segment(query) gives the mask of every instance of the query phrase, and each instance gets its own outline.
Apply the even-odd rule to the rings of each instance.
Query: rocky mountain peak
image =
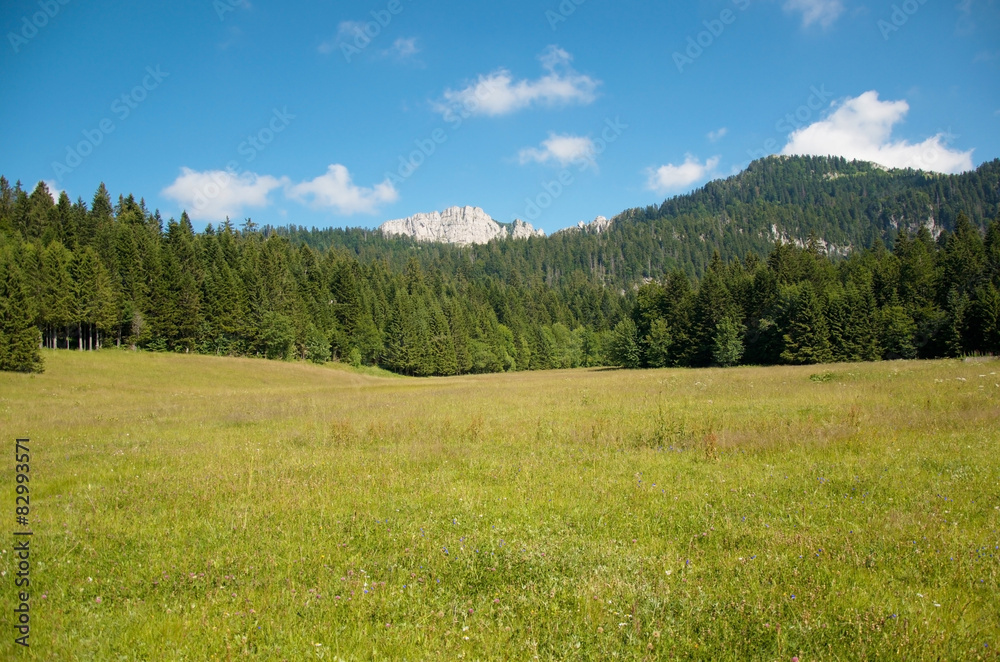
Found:
[[[534,236],[545,236],[543,231],[534,229],[531,225],[519,219],[509,226],[498,223],[481,208],[468,206],[462,207],[455,206],[441,212],[421,213],[408,218],[388,221],[382,224],[379,229],[385,236],[408,236],[419,242],[435,242],[461,245],[484,244],[496,239],[519,239]]]

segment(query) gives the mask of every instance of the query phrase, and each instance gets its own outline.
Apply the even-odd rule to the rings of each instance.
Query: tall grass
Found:
[[[570,371],[419,380],[361,374],[333,366],[107,351],[98,353],[48,352],[43,376],[0,375],[0,425],[11,451],[0,484],[10,503],[0,557],[3,614],[13,614],[13,438],[32,437],[32,639],[28,660],[565,659],[996,659],[1000,638],[1000,363],[947,361],[728,370]],[[21,659],[11,629],[5,629],[0,659]]]

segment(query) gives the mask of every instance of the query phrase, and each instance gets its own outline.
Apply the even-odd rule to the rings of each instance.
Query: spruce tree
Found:
[[[317,329],[316,325],[310,324],[308,328],[306,339],[306,346],[307,358],[314,363],[323,364],[331,359],[330,343],[328,337]]]
[[[737,365],[740,361],[744,352],[743,336],[746,328],[737,320],[728,316],[717,325],[713,345],[713,360],[715,364],[724,367]]]
[[[57,348],[59,331],[65,331],[68,339],[68,327],[71,320],[74,303],[73,299],[74,287],[70,271],[73,256],[59,241],[52,241],[42,253],[43,307],[45,311],[43,320],[46,330],[46,344],[53,349]]]
[[[41,333],[34,324],[35,311],[33,302],[28,296],[25,278],[10,249],[3,246],[0,250],[0,370],[22,372],[43,372],[44,366],[39,350],[41,342]]]
[[[880,334],[879,343],[885,359],[908,359],[915,358],[917,354],[917,349],[914,342],[917,326],[904,307],[899,305],[891,305],[880,310],[879,317]]]
[[[657,318],[651,323],[649,333],[645,336],[643,343],[645,350],[645,364],[652,368],[660,368],[670,366],[673,360],[673,354],[672,350],[673,340],[667,320],[663,318]]]
[[[609,343],[609,360],[614,365],[626,368],[638,368],[641,364],[641,349],[638,341],[636,325],[631,318],[625,317],[613,329]]]
[[[792,295],[788,318],[787,331],[783,336],[785,347],[780,357],[784,362],[795,364],[812,364],[828,362],[832,360],[828,329],[822,304],[811,281],[804,281]]]

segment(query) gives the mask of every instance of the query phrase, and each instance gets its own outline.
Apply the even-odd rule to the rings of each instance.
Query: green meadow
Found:
[[[44,375],[0,374],[0,423],[6,447],[0,489],[6,502],[0,533],[4,660],[552,660],[867,660],[998,659],[1000,629],[1000,360],[892,362],[824,366],[642,371],[582,370],[416,379],[326,365],[107,350],[91,353],[46,350]],[[30,649],[14,644],[15,437],[30,437],[31,618]]]

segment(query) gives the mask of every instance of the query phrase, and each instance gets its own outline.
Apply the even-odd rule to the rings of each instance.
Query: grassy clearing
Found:
[[[995,659],[1000,645],[1000,362],[908,362],[800,368],[741,368],[725,370],[575,371],[418,380],[379,377],[337,368],[261,361],[107,351],[94,353],[48,352],[43,376],[0,375],[0,426],[9,445],[17,435],[32,437],[32,660],[559,659]],[[6,573],[0,608],[8,616],[14,608],[12,535],[5,533],[0,568]],[[12,457],[0,477],[0,489],[14,505]],[[8,630],[0,644],[0,659],[23,658]]]

